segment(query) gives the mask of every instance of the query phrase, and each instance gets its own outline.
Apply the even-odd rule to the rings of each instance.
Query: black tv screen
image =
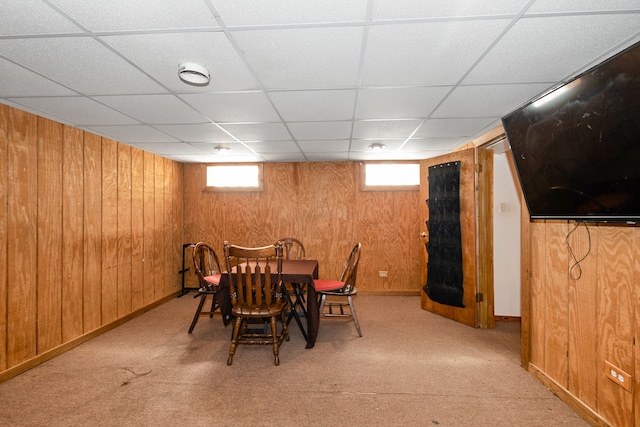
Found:
[[[640,223],[640,42],[632,46],[502,118],[504,128],[511,150],[531,219],[563,219],[579,221]]]

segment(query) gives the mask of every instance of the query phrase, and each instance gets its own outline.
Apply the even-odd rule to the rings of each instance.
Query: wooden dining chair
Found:
[[[193,297],[195,298],[200,297],[200,301],[188,332],[190,334],[193,330],[200,316],[206,316],[213,317],[214,311],[219,308],[216,299],[216,295],[221,276],[220,262],[216,253],[211,246],[203,242],[197,242],[194,246],[192,255],[194,270],[199,282],[198,294]],[[210,295],[212,300],[211,307],[208,311],[202,311],[206,301]]]
[[[320,294],[320,316],[328,318],[335,317],[348,317],[352,318],[359,336],[362,337],[362,334],[352,297],[357,294],[356,281],[358,264],[360,255],[361,244],[357,243],[352,250],[345,264],[343,271],[339,280],[330,280],[322,279],[314,280],[314,287],[316,292]],[[344,311],[346,307],[350,307],[348,311]]]
[[[282,242],[283,248],[283,259],[288,260],[301,260],[305,259],[305,248],[302,242],[295,238],[289,237],[278,239],[278,241]]]
[[[255,248],[250,248],[232,245],[224,241],[224,255],[226,263],[232,306],[232,313],[235,318],[233,334],[227,364],[231,366],[238,344],[272,345],[275,365],[279,366],[279,348],[284,338],[289,341],[289,335],[285,315],[288,303],[282,292],[282,244],[278,244]],[[251,319],[268,320],[271,327],[260,330],[248,329],[248,324]],[[281,330],[278,334],[277,323],[278,319],[282,324]]]
[[[289,325],[294,318],[306,341],[307,335],[305,329],[302,325],[300,317],[306,317],[306,283],[288,283],[284,282],[284,290],[287,294],[290,304],[289,312],[287,314],[287,325]],[[287,237],[277,240],[283,244],[283,260],[304,260],[306,256],[305,248],[302,242],[298,239],[290,237]]]

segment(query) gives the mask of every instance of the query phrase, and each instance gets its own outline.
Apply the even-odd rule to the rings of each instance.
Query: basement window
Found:
[[[367,162],[360,165],[361,191],[405,191],[410,190],[415,191],[419,190],[420,182],[420,166],[419,162],[408,161],[404,162]]]
[[[209,191],[235,192],[252,191],[263,191],[263,164],[251,164],[245,163],[243,164],[227,164],[207,165],[206,170],[206,189]]]

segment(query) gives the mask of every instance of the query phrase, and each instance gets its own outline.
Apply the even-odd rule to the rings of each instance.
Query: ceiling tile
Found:
[[[215,6],[227,26],[243,26],[285,24],[301,24],[361,21],[365,20],[366,14],[367,0],[351,0],[347,2],[343,0],[262,0],[258,2],[251,0],[216,0]]]
[[[177,97],[170,95],[140,95],[136,96],[124,95],[122,96],[99,96],[93,97],[94,100],[109,106],[146,124],[175,124],[202,123],[208,121],[205,117],[194,110]]]
[[[77,93],[66,88],[50,80],[11,62],[0,58],[0,74],[2,77],[0,80],[0,96],[5,97],[11,97],[18,96],[22,97],[37,96],[48,96],[77,95]]]
[[[330,121],[349,120],[353,119],[356,93],[355,90],[327,90],[323,91],[297,91],[275,92],[270,93],[269,95],[280,114],[285,121]]]
[[[255,154],[253,149],[246,146],[246,144],[240,143],[236,141],[232,141],[228,142],[220,142],[198,143],[190,143],[191,146],[203,152],[214,154],[219,157],[217,158],[220,160],[232,155],[236,155]],[[219,148],[228,148],[232,151],[227,152],[221,151],[216,150]]]
[[[451,86],[444,86],[440,87],[385,88],[375,89],[363,89],[359,91],[358,104],[357,119],[378,119],[415,118],[428,116],[452,88]]]
[[[500,15],[516,15],[530,0],[468,0],[462,1],[440,0],[432,0],[428,1],[420,0],[375,0],[373,7],[373,20],[404,19],[481,16]]]
[[[564,0],[560,1],[554,0],[538,0],[526,11],[525,15],[540,13],[576,12],[595,11],[610,11],[631,10],[638,11],[640,7],[637,0],[609,0],[605,1],[597,0]]]
[[[354,127],[353,137],[362,139],[369,138],[405,138],[410,136],[420,124],[422,120],[378,120],[374,121],[356,121]]]
[[[28,35],[47,34],[76,33],[83,32],[80,28],[71,22],[49,6],[40,0],[3,0],[2,5],[2,15],[0,29],[0,35]]]
[[[235,31],[231,33],[260,83],[267,89],[312,89],[328,87],[335,88],[352,87],[356,86],[363,29],[359,27],[331,27],[327,28],[312,28],[248,31]]]
[[[116,93],[122,94],[131,93],[143,93],[164,92],[163,88],[123,59],[92,38],[86,37],[76,37],[72,38],[43,38],[9,39],[0,40],[0,51],[3,56],[40,74],[45,75],[57,82],[81,93],[93,95]]]
[[[640,14],[629,14],[624,16],[610,15],[555,16],[530,18],[519,20],[464,80],[464,84],[516,83],[555,82],[566,78],[575,70],[598,58],[602,52],[614,48],[638,32],[640,18]],[[597,37],[590,36],[590,28],[599,28]]]
[[[340,153],[342,152],[309,152],[304,154],[308,161],[315,162],[328,162],[343,161],[347,161],[351,160],[348,152]]]
[[[240,140],[249,141],[274,141],[291,139],[291,136],[284,125],[281,123],[241,123],[239,124],[225,124],[221,126],[223,128]]]
[[[448,137],[464,137],[475,134],[479,130],[487,126],[496,120],[493,118],[464,118],[460,119],[430,119],[426,121],[414,135],[417,138]]]
[[[181,124],[171,125],[160,125],[154,127],[182,141],[193,142],[231,141],[233,141],[233,137],[230,136],[216,125],[211,123],[205,124],[197,124],[185,125]]]
[[[280,120],[278,115],[266,95],[262,92],[239,92],[235,93],[217,93],[187,94],[179,96],[195,109],[213,121],[220,123],[229,122],[272,122]]]
[[[200,93],[214,90],[218,91],[256,89],[259,87],[256,80],[224,34],[220,32],[174,32],[163,34],[146,34],[120,35],[101,37],[102,40],[160,83],[169,90],[186,93]],[[181,81],[178,76],[178,65],[184,62],[195,62],[209,70],[211,78],[210,82],[207,86],[201,87],[189,85]]]
[[[65,13],[92,32],[155,29],[198,28],[217,26],[214,15],[204,1],[143,0],[132,1],[128,0],[70,0],[50,0]]]
[[[43,116],[58,120],[64,123],[76,126],[107,125],[117,125],[140,124],[136,121],[106,106],[100,104],[90,99],[81,97],[48,97],[46,98],[17,98],[9,99],[16,103],[38,112]]]
[[[346,153],[349,149],[349,140],[345,139],[346,140],[326,140],[304,141],[298,141],[299,147],[306,153],[313,153],[336,152],[342,152]]]
[[[189,154],[193,155],[202,154],[202,152],[189,144],[181,142],[176,143],[170,142],[164,142],[159,143],[136,143],[136,146],[144,150],[151,151],[158,153],[169,155],[178,154]]]
[[[127,143],[167,142],[178,142],[178,140],[149,126],[137,125],[130,126],[97,126],[85,127],[90,131],[110,138],[116,140]]]
[[[269,162],[303,162],[307,160],[304,155],[304,154],[299,151],[296,153],[292,152],[286,153],[261,153],[262,157]]]
[[[549,88],[549,84],[522,84],[500,85],[462,86],[458,86],[446,99],[431,116],[431,118],[458,118],[499,117],[503,116],[505,111],[510,111],[520,106],[523,99],[529,100]]]
[[[407,151],[419,152],[427,150],[443,151],[447,152],[462,142],[463,138],[450,137],[450,138],[443,137],[441,138],[413,138],[408,141],[403,148]]]
[[[287,125],[294,138],[299,141],[308,140],[322,140],[345,139],[349,139],[351,136],[352,125],[350,121],[335,122],[304,122],[288,123]]]
[[[399,149],[403,144],[405,140],[404,138],[392,139],[376,139],[375,140],[367,139],[358,140],[358,139],[353,140],[350,147],[352,152],[372,152],[370,146],[375,143],[382,144],[384,145],[382,152],[386,153],[393,152]]]
[[[297,144],[293,141],[274,141],[254,142],[245,142],[245,145],[254,150],[263,154],[284,153],[300,153],[300,149]]]
[[[497,20],[470,21],[460,22],[441,22],[395,25],[379,25],[370,27],[363,73],[363,84],[373,86],[398,85],[421,85],[426,86],[451,85],[458,82],[507,25],[509,20]]]

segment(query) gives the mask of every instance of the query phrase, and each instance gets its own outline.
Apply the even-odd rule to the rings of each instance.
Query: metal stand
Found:
[[[190,266],[185,268],[185,253],[187,248],[192,248],[196,245],[193,243],[187,243],[183,245],[182,264],[182,269],[177,273],[182,275],[181,281],[182,285],[181,291],[178,298],[186,294],[191,290],[198,290],[198,288],[185,288],[185,273],[190,270]]]

